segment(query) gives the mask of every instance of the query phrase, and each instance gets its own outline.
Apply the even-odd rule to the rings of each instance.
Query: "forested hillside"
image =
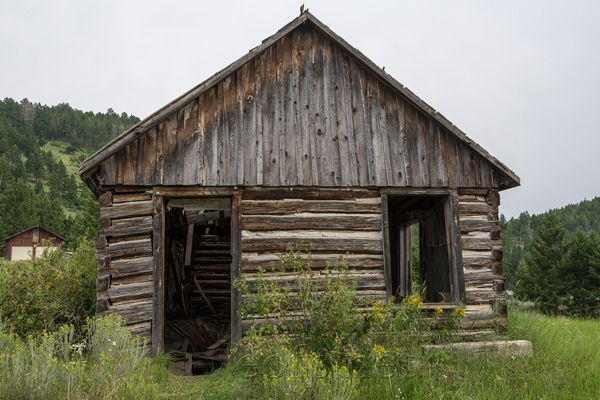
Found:
[[[119,115],[110,109],[105,113],[84,112],[73,108],[67,103],[51,106],[32,103],[26,99],[19,102],[7,98],[0,102],[0,216],[0,245],[3,239],[31,226],[39,224],[66,238],[68,243],[74,243],[77,237],[84,235],[95,235],[96,225],[97,204],[90,191],[76,175],[78,163],[120,133],[139,121],[137,117],[123,113]]]
[[[564,312],[587,315],[600,315],[600,237],[600,196],[595,198],[537,215],[531,215],[524,211],[519,217],[508,220],[502,215],[501,225],[504,254],[504,273],[506,286],[522,298],[540,302],[542,310],[551,313]]]

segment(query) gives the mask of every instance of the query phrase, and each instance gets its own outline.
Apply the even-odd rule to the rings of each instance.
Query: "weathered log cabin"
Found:
[[[346,256],[358,283],[357,295],[370,299],[408,296],[412,289],[411,227],[418,223],[419,279],[426,287],[427,302],[453,307],[464,306],[469,327],[484,329],[504,321],[502,310],[504,295],[499,217],[499,191],[520,185],[519,177],[440,114],[306,11],[250,52],[114,139],[80,165],[80,176],[97,195],[101,206],[99,235],[96,241],[98,263],[97,314],[120,313],[133,333],[146,337],[154,352],[191,346],[211,349],[227,341],[238,342],[252,321],[243,321],[238,313],[242,300],[231,281],[243,273],[251,280],[258,266],[272,266],[289,245],[312,244],[315,270]]]

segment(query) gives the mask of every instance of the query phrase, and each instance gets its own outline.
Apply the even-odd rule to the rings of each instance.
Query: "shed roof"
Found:
[[[62,237],[43,227],[39,225],[35,225],[27,229],[21,231],[15,234],[4,239],[5,242],[9,240],[10,239],[29,231],[35,228],[41,229],[49,233],[59,239],[63,241],[65,241],[66,240]]]
[[[80,164],[79,174],[85,180],[97,171],[101,164],[144,134],[190,103],[250,61],[275,44],[279,40],[298,28],[306,24],[352,57],[359,64],[368,71],[394,90],[406,101],[447,131],[485,161],[498,173],[500,190],[520,185],[520,179],[515,173],[471,139],[463,132],[440,113],[430,106],[361,53],[332,31],[310,13],[304,12],[269,38],[265,39],[262,44],[252,49],[245,55],[211,77],[169,103],[114,139]]]

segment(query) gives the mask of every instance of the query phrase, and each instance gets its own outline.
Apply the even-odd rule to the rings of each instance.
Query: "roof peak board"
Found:
[[[445,117],[382,69],[326,26],[310,13],[305,12],[282,28],[275,34],[263,40],[262,44],[252,49],[245,55],[198,85],[169,103],[114,139],[80,164],[79,174],[84,180],[95,172],[100,164],[156,125],[165,120],[199,96],[269,48],[282,38],[306,23],[310,24],[312,28],[352,57],[361,65],[396,91],[402,97],[435,121],[487,161],[500,173],[500,189],[506,189],[520,185],[520,179],[515,173],[471,139]]]

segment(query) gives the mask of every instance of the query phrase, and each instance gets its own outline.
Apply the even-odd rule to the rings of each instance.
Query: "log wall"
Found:
[[[506,324],[505,295],[502,262],[502,244],[500,236],[500,226],[498,210],[499,202],[499,195],[497,190],[469,190],[463,189],[459,194],[458,200],[459,204],[462,250],[467,310],[465,321],[466,327],[480,328],[498,324]]]
[[[313,267],[318,279],[323,270],[329,265],[333,265],[346,256],[352,277],[357,279],[357,296],[382,300],[386,298],[386,289],[383,262],[383,251],[381,201],[378,191],[367,190],[351,191],[302,190],[256,191],[245,190],[242,196],[241,212],[242,246],[242,272],[251,286],[254,281],[253,275],[260,265],[268,271],[273,267],[281,271],[279,255],[284,254],[288,246],[298,246],[304,250],[312,246]],[[284,284],[293,282],[293,273],[284,271],[283,276],[277,278]],[[242,321],[243,332],[249,328],[251,321]],[[265,277],[275,279],[277,274],[267,271]]]
[[[290,186],[343,187],[496,187],[500,185],[498,172],[487,160],[379,78],[356,59],[307,25],[292,31],[156,125],[146,127],[142,135],[101,163],[101,182],[105,185],[157,185],[250,186],[284,187]]]
[[[153,313],[153,292],[154,288],[153,277],[154,264],[152,242],[153,220],[153,203],[151,195],[140,189],[132,192],[105,192],[100,197],[100,209],[99,234],[95,241],[98,266],[96,315],[101,316],[115,313],[122,316],[130,332],[147,340],[148,345],[152,344],[151,324]]]

